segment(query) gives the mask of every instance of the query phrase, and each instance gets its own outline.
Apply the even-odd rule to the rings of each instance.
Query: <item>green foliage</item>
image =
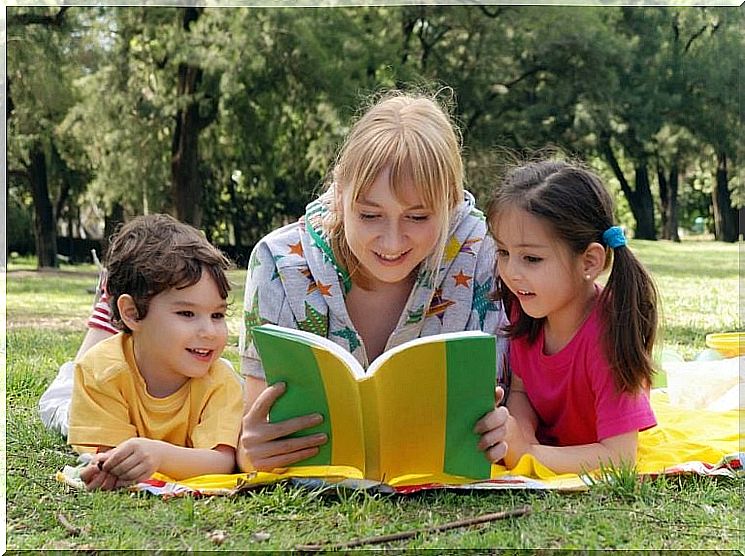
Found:
[[[501,146],[524,152],[552,144],[587,160],[600,169],[618,195],[620,220],[633,229],[639,211],[633,194],[621,191],[621,177],[636,191],[635,171],[645,168],[652,180],[650,194],[639,201],[649,211],[660,210],[655,175],[679,169],[681,224],[687,228],[698,215],[710,219],[710,185],[718,154],[727,154],[730,189],[736,207],[743,203],[742,120],[736,94],[739,61],[745,49],[743,11],[721,8],[504,6],[424,5],[317,8],[204,8],[186,31],[182,21],[183,10],[163,7],[77,7],[64,12],[60,25],[19,24],[19,15],[56,15],[58,8],[15,7],[9,8],[8,73],[13,110],[8,122],[8,168],[23,167],[30,145],[42,142],[50,169],[53,198],[67,185],[71,190],[57,217],[93,221],[123,205],[126,215],[173,210],[172,150],[178,110],[195,103],[206,125],[199,133],[198,176],[202,186],[203,229],[213,241],[250,245],[271,228],[300,216],[306,203],[322,186],[337,150],[357,111],[376,92],[396,86],[434,91],[446,86],[453,89],[452,109],[463,135],[469,183],[482,200],[495,185]],[[179,72],[185,62],[202,70],[201,83],[191,95],[179,89]],[[618,171],[611,171],[605,144],[618,162]]]

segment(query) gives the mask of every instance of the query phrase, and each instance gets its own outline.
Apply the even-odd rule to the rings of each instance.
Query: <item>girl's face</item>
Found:
[[[501,212],[494,228],[498,254],[498,272],[505,284],[518,299],[524,312],[534,318],[547,317],[549,324],[574,328],[579,325],[584,317],[588,288],[592,291],[594,287],[592,280],[585,280],[582,257],[571,252],[565,244],[557,239],[550,226],[542,220],[521,209],[509,208]]]
[[[399,199],[389,186],[389,169],[385,168],[378,176],[370,188],[355,201],[351,200],[351,187],[342,192],[343,218],[346,240],[352,252],[359,261],[365,274],[371,279],[373,290],[377,283],[393,284],[406,280],[424,259],[433,252],[438,241],[442,225],[441,220],[433,210],[425,205],[413,184],[405,184]]]

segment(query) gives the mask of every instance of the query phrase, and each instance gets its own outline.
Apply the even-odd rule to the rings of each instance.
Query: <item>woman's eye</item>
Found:
[[[423,222],[427,221],[430,217],[429,215],[409,215],[408,217],[411,221],[418,222]]]
[[[362,220],[370,220],[375,219],[379,217],[379,215],[372,213],[359,213],[359,218]]]

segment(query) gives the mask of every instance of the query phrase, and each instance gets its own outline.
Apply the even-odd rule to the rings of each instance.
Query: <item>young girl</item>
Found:
[[[268,422],[267,415],[272,405],[284,391],[284,385],[266,386],[263,370],[251,338],[251,327],[266,322],[306,330],[333,340],[351,352],[365,367],[383,352],[414,338],[445,332],[481,329],[495,334],[506,321],[501,306],[488,299],[494,255],[483,214],[475,209],[473,197],[463,189],[463,173],[459,142],[450,119],[433,99],[396,93],[378,102],[356,122],[340,152],[325,193],[307,207],[305,217],[266,236],[255,248],[250,260],[245,293],[245,319],[241,339],[242,371],[246,379],[245,417],[237,462],[244,471],[269,470],[295,463],[316,454],[319,446],[328,440],[322,433],[290,438],[286,435],[320,424],[321,415],[308,415],[277,423]],[[505,456],[506,408],[497,408],[476,424],[486,456],[494,462]]]
[[[505,329],[510,340],[510,363],[514,376],[508,406],[511,416],[508,425],[506,465],[512,467],[527,452],[557,473],[578,472],[610,464],[635,463],[638,433],[657,424],[647,396],[654,370],[651,358],[657,323],[657,294],[651,278],[628,248],[621,228],[613,225],[613,202],[598,178],[586,170],[561,162],[545,161],[527,165],[510,172],[488,209],[488,223],[497,245],[497,298],[502,300],[512,323]],[[605,288],[596,283],[597,277],[610,266],[611,272]]]

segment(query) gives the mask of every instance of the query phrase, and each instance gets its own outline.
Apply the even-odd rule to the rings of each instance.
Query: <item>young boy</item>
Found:
[[[123,331],[93,346],[75,365],[74,384],[70,409],[68,442],[80,452],[96,452],[80,474],[88,489],[109,490],[148,479],[156,471],[177,479],[204,474],[233,472],[242,411],[242,386],[235,372],[220,356],[227,342],[226,301],[230,287],[224,271],[230,266],[226,258],[195,229],[163,214],[138,217],[123,226],[111,242],[106,263],[108,271],[107,290],[111,306],[113,323]]]

